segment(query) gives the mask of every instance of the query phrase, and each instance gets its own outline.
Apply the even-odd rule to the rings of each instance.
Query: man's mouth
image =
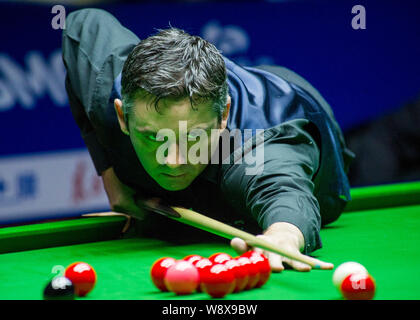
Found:
[[[186,175],[185,173],[174,174],[162,173],[162,175],[166,176],[164,177],[173,178],[178,178],[182,177]]]

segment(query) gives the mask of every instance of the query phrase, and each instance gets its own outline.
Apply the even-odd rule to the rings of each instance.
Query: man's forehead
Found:
[[[136,101],[134,108],[134,114],[137,126],[156,126],[161,127],[162,122],[167,122],[186,121],[197,124],[202,123],[213,123],[217,118],[217,114],[213,109],[211,103],[208,103],[192,106],[188,98],[181,100],[175,100],[161,99],[164,101],[160,101],[157,110],[154,105],[144,101]]]

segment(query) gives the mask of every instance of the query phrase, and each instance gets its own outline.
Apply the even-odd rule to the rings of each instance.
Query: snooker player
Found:
[[[328,104],[308,82],[290,70],[277,66],[241,67],[223,56],[211,43],[172,27],[142,40],[122,25],[114,16],[100,9],[81,9],[68,15],[62,40],[63,60],[67,71],[66,86],[72,113],[78,125],[97,172],[101,176],[112,210],[134,217],[136,225],[142,225],[147,234],[162,235],[173,234],[177,237],[190,237],[191,228],[161,216],[142,210],[138,204],[138,199],[159,198],[170,204],[189,208],[238,228],[254,233],[280,246],[306,255],[321,247],[320,227],[337,220],[350,198],[347,170],[355,155],[347,148],[341,131]],[[310,271],[310,266],[267,252],[272,271],[282,271],[286,265],[300,271]],[[200,160],[188,158],[191,141],[195,141],[199,132]],[[232,246],[239,254],[249,249],[243,240],[236,238],[231,241]],[[174,139],[162,138],[162,129],[174,132]],[[319,260],[322,269],[331,269],[333,265]],[[181,130],[187,131],[188,141],[181,141]],[[233,130],[240,133],[224,139],[224,134]],[[260,161],[236,161],[251,159],[254,153]],[[162,156],[157,156],[165,143],[166,147]],[[253,132],[243,139],[246,130]],[[208,139],[202,136],[203,132],[208,134]],[[230,150],[227,157],[223,150]]]

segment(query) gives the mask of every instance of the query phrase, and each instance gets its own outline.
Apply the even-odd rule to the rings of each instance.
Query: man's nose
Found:
[[[171,168],[176,168],[183,164],[186,164],[186,158],[180,150],[179,144],[177,143],[173,143],[169,146],[168,151],[168,155],[166,158],[166,165]]]

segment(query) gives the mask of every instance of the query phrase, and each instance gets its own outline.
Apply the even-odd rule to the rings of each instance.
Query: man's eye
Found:
[[[154,134],[149,133],[145,135],[147,139],[153,141],[157,141],[156,139],[156,135]]]
[[[189,132],[191,133],[188,133],[188,138],[192,139],[196,139],[199,135],[199,134],[193,132]]]
[[[188,138],[192,139],[196,139],[196,138],[201,136],[201,133],[205,130],[196,129],[194,129],[189,132],[188,133]]]

